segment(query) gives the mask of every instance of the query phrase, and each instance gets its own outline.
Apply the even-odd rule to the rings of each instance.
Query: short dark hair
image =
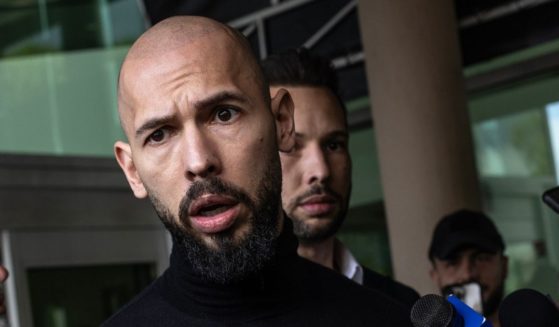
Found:
[[[320,56],[311,54],[309,50],[305,48],[297,48],[295,49],[290,49],[282,53],[269,56],[261,62],[262,68],[267,79],[270,85],[292,85],[307,86],[326,87],[330,88],[332,92],[338,94],[338,82],[336,73],[328,60]]]
[[[339,92],[337,75],[330,61],[323,57],[312,54],[307,48],[302,47],[290,49],[280,54],[269,55],[269,57],[261,61],[261,66],[267,82],[270,86],[276,86],[280,85],[293,86],[325,87],[329,89],[338,100],[344,112],[344,116],[347,122],[347,110]]]

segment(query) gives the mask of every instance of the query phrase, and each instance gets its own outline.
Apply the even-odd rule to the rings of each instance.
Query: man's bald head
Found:
[[[211,19],[205,17],[191,16],[175,16],[164,20],[155,25],[148,30],[133,44],[128,53],[125,60],[144,59],[154,58],[163,55],[168,52],[180,48],[201,38],[209,37],[214,33],[225,33],[245,48],[246,51],[250,53],[250,47],[244,36],[234,29]]]
[[[266,104],[270,101],[268,87],[258,62],[246,38],[238,31],[228,26],[206,17],[190,16],[176,16],[164,20],[155,25],[147,31],[133,44],[125,58],[120,71],[118,83],[118,105],[122,126],[126,133],[126,126],[123,116],[130,107],[127,91],[127,80],[136,78],[138,71],[138,67],[143,68],[156,64],[162,60],[166,60],[170,53],[182,50],[181,57],[197,56],[196,52],[200,50],[200,42],[204,41],[206,48],[213,39],[215,44],[226,44],[224,49],[232,52],[240,51],[248,64],[244,69],[251,71],[255,77],[255,81],[262,91]]]
[[[283,217],[281,209],[281,169],[278,151],[289,151],[294,147],[293,104],[287,92],[282,90],[271,100],[259,66],[246,40],[235,30],[206,18],[194,17],[174,17],[161,22],[144,34],[132,47],[123,64],[120,77],[119,102],[120,118],[129,142],[116,141],[114,148],[116,157],[136,197],[141,198],[149,197],[160,218],[172,234],[176,245],[186,253],[186,258],[198,275],[217,283],[228,283],[246,278],[263,269],[275,255],[275,243],[282,227]]]

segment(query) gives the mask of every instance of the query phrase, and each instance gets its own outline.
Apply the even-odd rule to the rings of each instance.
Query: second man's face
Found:
[[[288,153],[280,153],[282,166],[283,182],[282,196],[284,209],[289,217],[293,220],[295,233],[302,243],[312,243],[326,239],[334,235],[343,221],[347,212],[349,198],[351,186],[351,162],[348,150],[348,135],[344,111],[338,100],[329,89],[320,87],[292,86],[280,86],[271,88],[272,97],[280,87],[288,90],[293,99],[295,107],[294,115],[295,119],[296,143],[294,150]]]

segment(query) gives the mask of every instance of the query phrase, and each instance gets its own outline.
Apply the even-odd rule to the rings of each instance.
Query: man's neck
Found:
[[[297,252],[300,256],[305,258],[316,263],[331,269],[338,270],[338,267],[335,267],[334,258],[334,252],[335,238],[331,237],[323,241],[311,244],[299,244]]]

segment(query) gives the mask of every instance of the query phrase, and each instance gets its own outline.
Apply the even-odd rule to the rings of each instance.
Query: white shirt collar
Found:
[[[342,242],[335,238],[334,251],[334,262],[336,263],[337,267],[343,275],[359,284],[363,285],[363,269],[349,250]]]

